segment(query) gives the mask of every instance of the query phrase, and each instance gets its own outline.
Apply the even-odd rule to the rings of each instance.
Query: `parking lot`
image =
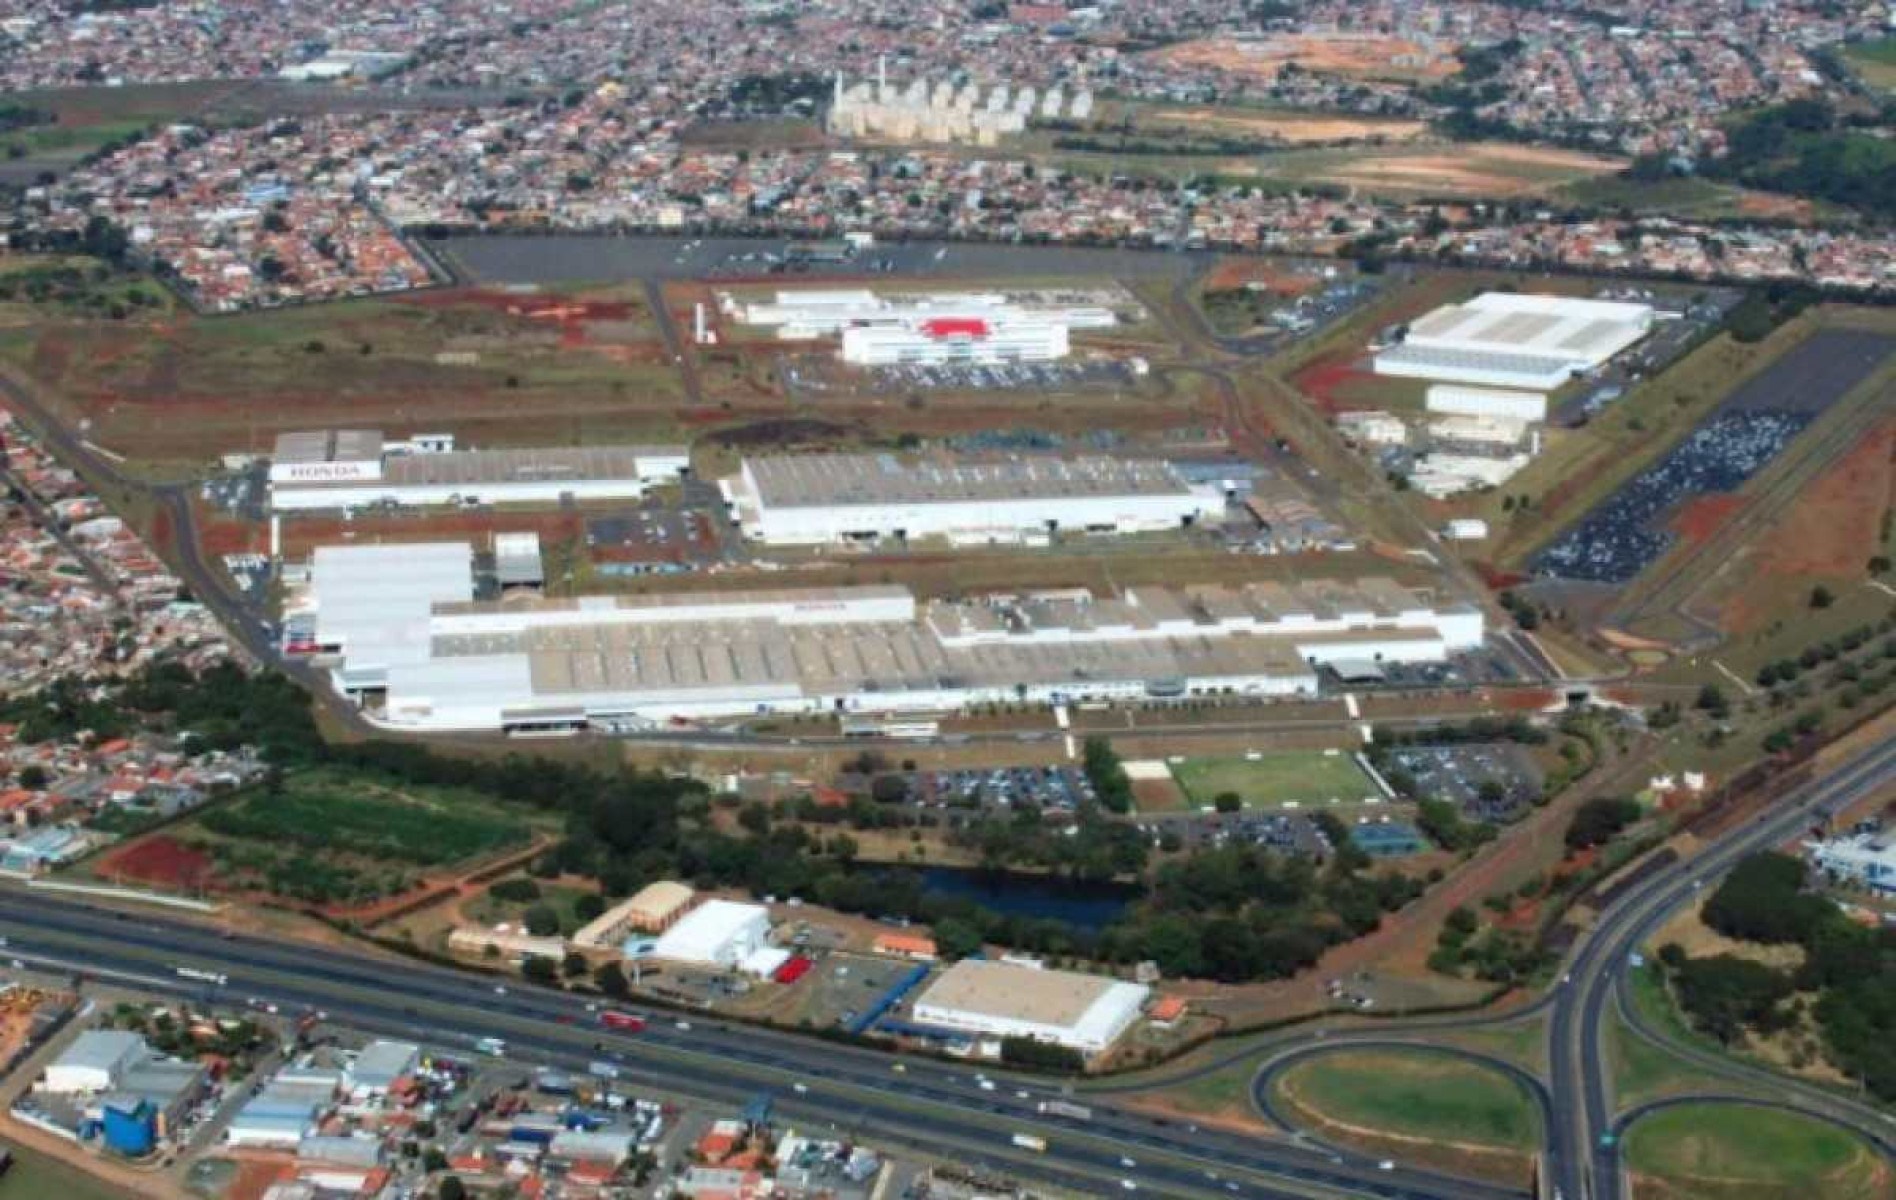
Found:
[[[1499,823],[1515,819],[1541,797],[1543,775],[1527,749],[1507,742],[1446,746],[1399,747],[1389,751],[1384,767],[1386,774],[1404,772],[1414,783],[1414,796],[1448,800],[1469,818]]]
[[[268,519],[268,476],[266,467],[259,465],[244,470],[206,480],[201,486],[200,495],[203,501],[213,509],[245,521],[260,523]]]
[[[914,772],[906,776],[906,803],[933,808],[1014,810],[1024,808],[1057,813],[1072,813],[1082,803],[1094,800],[1094,789],[1082,771],[1064,765]]]
[[[1681,502],[1702,494],[1735,492],[1782,451],[1831,404],[1863,383],[1896,348],[1896,339],[1874,333],[1828,329],[1815,334],[1740,387],[1678,445],[1599,504],[1535,559],[1535,570],[1544,576],[1611,584],[1628,583],[1664,553],[1675,538],[1662,524]]]
[[[654,497],[638,505],[587,518],[585,528],[586,552],[597,573],[609,576],[682,573],[740,560],[745,555],[742,539],[730,536],[720,497],[710,484],[689,485],[681,498]]]
[[[1170,833],[1180,838],[1186,848],[1204,848],[1231,845],[1254,845],[1289,855],[1326,859],[1334,848],[1310,817],[1301,814],[1240,812],[1232,814],[1193,814],[1141,822],[1138,829],[1155,841]]]

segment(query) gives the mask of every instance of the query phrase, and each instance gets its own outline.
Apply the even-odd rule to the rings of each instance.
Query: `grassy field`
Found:
[[[1832,1125],[1784,1111],[1729,1104],[1695,1104],[1662,1110],[1637,1121],[1627,1133],[1624,1150],[1627,1163],[1636,1176],[1634,1196],[1704,1200],[1756,1200],[1797,1195],[1836,1200],[1877,1200],[1888,1195],[1895,1175],[1867,1144]]]
[[[678,433],[684,385],[636,288],[552,291],[528,298],[468,291],[403,298],[360,299],[302,308],[210,318],[146,309],[120,321],[76,317],[67,306],[36,305],[32,320],[0,321],[0,360],[36,382],[74,420],[91,420],[94,440],[139,459],[201,462],[219,452],[267,449],[278,431],[326,426],[383,428],[392,435],[445,428],[472,445],[549,445],[673,439]]]
[[[1283,1112],[1321,1136],[1404,1161],[1482,1174],[1494,1178],[1515,1178],[1539,1143],[1539,1119],[1528,1096],[1507,1078],[1486,1068],[1432,1053],[1385,1050],[1345,1050],[1313,1056],[1286,1069],[1273,1083],[1274,1095]]]
[[[1732,1091],[1728,1081],[1704,1074],[1632,1033],[1616,1016],[1612,1021],[1606,1040],[1609,1061],[1613,1069],[1614,1094],[1621,1106],[1627,1107],[1668,1096],[1708,1090]]]
[[[1896,35],[1873,41],[1853,44],[1844,48],[1843,55],[1867,85],[1885,90],[1896,90]]]
[[[422,874],[524,845],[531,834],[527,823],[486,796],[444,788],[389,788],[358,776],[319,769],[289,775],[278,794],[266,789],[252,791],[175,828],[172,835],[185,852],[208,858],[219,886],[259,889],[283,897],[317,903],[368,903],[409,890]]]
[[[1355,804],[1380,793],[1348,752],[1268,753],[1254,760],[1247,757],[1194,758],[1170,765],[1175,778],[1194,805],[1211,805],[1219,794],[1235,792],[1247,808],[1277,807],[1290,803],[1317,805],[1338,801]]]
[[[103,1200],[126,1200],[129,1194],[91,1175],[46,1156],[14,1146],[14,1163],[4,1177],[0,1177],[0,1200]]]

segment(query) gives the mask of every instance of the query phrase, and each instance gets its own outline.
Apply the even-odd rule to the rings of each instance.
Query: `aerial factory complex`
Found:
[[[1135,0],[1066,4],[857,0],[14,0],[0,18],[0,1200],[1889,1200],[1896,1188],[1896,9],[1882,0]]]

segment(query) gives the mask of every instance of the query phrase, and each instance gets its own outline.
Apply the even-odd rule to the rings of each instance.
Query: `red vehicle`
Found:
[[[634,1033],[643,1031],[647,1025],[643,1018],[631,1014],[610,1010],[600,1012],[600,1023],[608,1028]]]

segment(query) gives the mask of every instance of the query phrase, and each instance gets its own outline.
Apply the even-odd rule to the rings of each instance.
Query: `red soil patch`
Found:
[[[1881,520],[1892,499],[1892,484],[1896,479],[1896,423],[1893,419],[1876,428],[1848,454],[1809,485],[1759,544],[1767,569],[1786,575],[1853,575],[1861,571],[1878,544]]]
[[[1338,390],[1353,381],[1367,377],[1371,374],[1354,366],[1355,356],[1347,354],[1320,357],[1293,374],[1290,383],[1313,401],[1320,410],[1332,416],[1345,409],[1337,394]]]
[[[1499,591],[1518,586],[1527,582],[1529,577],[1521,573],[1500,570],[1490,562],[1476,562],[1471,564],[1482,580],[1485,586],[1494,591]]]
[[[401,298],[399,302],[427,308],[474,306],[532,319],[567,321],[606,321],[627,320],[633,316],[633,307],[629,302],[576,300],[570,297],[529,294],[475,288],[428,291]]]
[[[1682,538],[1694,545],[1713,536],[1746,503],[1744,497],[1734,494],[1714,493],[1696,496],[1682,504],[1669,523],[1670,528]]]
[[[1320,281],[1312,275],[1285,273],[1264,260],[1241,258],[1226,258],[1221,260],[1206,278],[1204,287],[1207,292],[1234,290],[1249,284],[1258,284],[1273,294],[1290,297],[1300,296],[1315,290]]]
[[[347,523],[335,518],[300,517],[285,521],[283,529],[284,554],[291,558],[302,557],[316,546],[348,541],[360,543],[409,543],[444,540],[471,540],[481,549],[494,532],[537,532],[543,545],[578,539],[584,532],[583,517],[573,512],[526,513],[508,512],[487,513],[446,511],[409,516],[377,518],[359,517]]]
[[[169,890],[195,890],[207,885],[212,862],[209,857],[184,845],[168,835],[157,834],[112,851],[100,861],[97,870],[101,876],[134,880]]]
[[[1491,693],[1488,698],[1494,706],[1503,711],[1514,712],[1537,712],[1546,709],[1556,701],[1556,693],[1548,689],[1506,689]]]

